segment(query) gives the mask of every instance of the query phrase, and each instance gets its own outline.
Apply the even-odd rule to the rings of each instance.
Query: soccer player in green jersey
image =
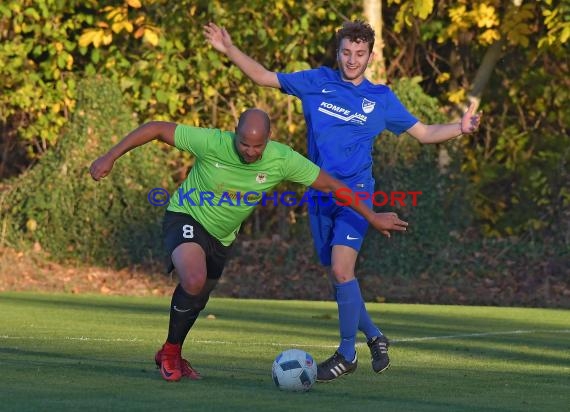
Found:
[[[163,222],[165,244],[171,260],[169,271],[175,269],[180,279],[173,293],[170,310],[170,317],[167,340],[155,356],[155,361],[166,381],[177,381],[184,377],[200,379],[200,375],[181,354],[182,346],[186,337],[209,298],[221,275],[231,246],[242,223],[258,203],[259,196],[285,180],[299,183],[327,193],[349,188],[288,146],[269,139],[271,132],[269,115],[258,109],[250,109],[242,113],[235,132],[187,126],[169,122],[149,122],[134,130],[90,166],[90,175],[97,181],[109,174],[116,160],[128,151],[156,139],[193,154],[196,160],[188,176],[170,200]],[[399,219],[395,213],[375,213],[363,202],[358,202],[354,194],[350,205],[377,230],[389,237],[391,230],[405,231],[407,223]]]

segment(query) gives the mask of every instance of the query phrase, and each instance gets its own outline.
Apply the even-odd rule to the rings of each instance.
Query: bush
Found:
[[[154,187],[172,188],[173,184],[166,168],[167,158],[157,144],[152,143],[128,153],[117,162],[111,174],[100,182],[93,182],[88,171],[90,164],[136,126],[136,119],[125,105],[119,89],[113,82],[102,78],[91,78],[78,83],[78,106],[73,119],[54,150],[48,152],[35,167],[9,183],[1,198],[2,222],[5,232],[4,239],[10,246],[22,248],[37,243],[57,260],[73,258],[86,262],[122,266],[155,258],[162,250],[160,222],[164,209],[152,207],[146,200],[147,192]]]
[[[395,191],[405,192],[412,191],[422,191],[421,195],[417,196],[417,206],[412,205],[410,196],[406,197],[405,207],[388,205],[379,209],[386,211],[396,211],[402,219],[408,221],[410,225],[408,231],[403,234],[395,233],[389,241],[371,229],[363,248],[359,266],[368,273],[394,276],[413,277],[423,272],[436,270],[448,264],[444,250],[471,222],[471,213],[467,181],[460,173],[461,152],[455,142],[449,142],[442,145],[423,145],[406,134],[398,137],[386,132],[377,140],[375,148],[374,171],[376,178],[376,190],[388,193]],[[405,106],[425,124],[444,123],[449,121],[439,112],[437,100],[425,94],[418,83],[418,79],[402,79],[393,85],[393,90]]]

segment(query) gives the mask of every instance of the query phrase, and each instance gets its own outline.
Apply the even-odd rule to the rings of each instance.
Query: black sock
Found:
[[[183,344],[186,337],[201,311],[206,303],[198,296],[188,294],[179,283],[173,294],[171,302],[169,328],[167,342],[174,344]]]

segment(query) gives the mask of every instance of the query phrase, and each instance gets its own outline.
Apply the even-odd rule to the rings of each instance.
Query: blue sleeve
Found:
[[[303,94],[310,90],[316,84],[318,76],[317,75],[318,69],[313,69],[309,70],[305,70],[291,73],[276,73],[281,87],[281,91],[287,94],[302,98]]]
[[[392,91],[389,92],[387,96],[386,115],[386,129],[397,135],[401,134],[410,128],[418,122],[418,119],[409,112]]]

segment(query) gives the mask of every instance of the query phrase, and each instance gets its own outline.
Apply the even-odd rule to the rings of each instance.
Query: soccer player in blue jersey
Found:
[[[356,191],[374,192],[374,180],[372,174],[372,151],[374,140],[385,129],[399,135],[406,132],[421,142],[427,144],[441,143],[477,129],[480,119],[473,104],[458,123],[426,125],[409,112],[387,86],[372,83],[365,78],[365,71],[373,57],[374,31],[366,22],[356,21],[345,23],[337,33],[337,70],[325,67],[291,73],[279,73],[268,70],[234,45],[227,31],[213,23],[204,26],[204,36],[214,48],[224,54],[258,85],[276,88],[301,99],[307,126],[308,158]],[[357,367],[356,338],[358,329],[365,334],[371,354],[373,371],[381,373],[391,365],[388,355],[389,341],[373,322],[366,309],[355,273],[355,264],[368,226],[367,222],[349,208],[315,201],[309,208],[310,224],[315,246],[322,264],[331,267],[339,318],[340,344],[333,356],[318,365],[318,381],[327,382],[354,371]]]

